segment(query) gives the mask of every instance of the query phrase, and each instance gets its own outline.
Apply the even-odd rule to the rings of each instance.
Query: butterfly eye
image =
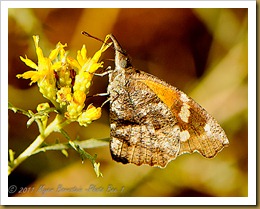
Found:
[[[131,66],[132,66],[130,62],[130,59],[127,57],[122,57],[120,61],[120,67],[123,68],[127,68]]]

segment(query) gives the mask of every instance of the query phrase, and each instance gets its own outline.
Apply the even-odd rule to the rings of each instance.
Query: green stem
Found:
[[[39,135],[38,136],[30,146],[23,152],[12,162],[12,166],[8,166],[8,175],[12,173],[13,170],[25,160],[32,155],[35,151],[35,150],[39,148],[44,141],[51,133],[55,131],[59,131],[62,128],[60,124],[61,124],[63,118],[61,115],[57,115],[53,121],[49,124],[43,132]]]

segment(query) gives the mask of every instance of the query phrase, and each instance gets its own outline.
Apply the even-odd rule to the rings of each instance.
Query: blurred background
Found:
[[[124,165],[113,161],[110,156],[109,145],[99,148],[86,150],[92,154],[98,154],[97,161],[101,163],[100,168],[104,178],[97,178],[91,165],[87,160],[82,165],[80,156],[74,150],[70,150],[68,159],[60,151],[51,151],[34,155],[21,164],[9,177],[8,185],[17,185],[17,187],[34,187],[35,191],[10,194],[10,196],[136,196],[203,197],[215,196],[226,197],[242,197],[248,195],[248,84],[247,80],[248,70],[248,48],[247,44],[248,36],[248,9],[9,9],[8,54],[9,64],[8,75],[9,87],[8,92],[9,102],[19,108],[34,110],[39,103],[46,101],[39,92],[36,85],[29,86],[30,80],[16,79],[16,74],[31,70],[18,57],[26,55],[31,59],[37,62],[32,35],[40,35],[40,47],[43,48],[46,57],[58,42],[67,43],[70,56],[76,56],[76,52],[85,44],[91,57],[100,47],[102,43],[82,35],[80,31],[85,30],[91,34],[102,39],[109,33],[113,33],[132,59],[132,63],[139,69],[153,74],[185,92],[216,118],[226,132],[230,142],[230,146],[224,149],[213,159],[206,159],[196,153],[191,155],[185,154],[170,162],[165,169],[155,168],[146,166]],[[16,157],[29,146],[38,135],[38,129],[36,125],[26,128],[27,117],[9,111],[9,148],[16,152]],[[66,130],[72,138],[78,137],[83,140],[90,138],[109,138],[109,108],[108,104],[103,107],[102,118],[96,121],[86,128],[81,127],[75,123],[69,125]],[[99,77],[95,76],[91,94],[106,92],[109,77]],[[102,57],[106,66],[113,65],[114,51],[109,48]],[[46,143],[54,143],[57,139],[66,142],[65,138],[58,134],[52,134],[47,138]],[[87,102],[99,106],[105,101],[105,97],[90,98]]]

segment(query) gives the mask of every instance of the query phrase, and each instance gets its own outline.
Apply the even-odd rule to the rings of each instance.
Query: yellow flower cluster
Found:
[[[52,50],[48,57],[44,57],[42,49],[39,46],[39,36],[33,36],[34,43],[36,48],[36,52],[38,59],[38,65],[26,57],[20,57],[23,62],[28,66],[35,70],[25,72],[25,73],[16,75],[18,78],[31,79],[31,84],[37,82],[38,87],[43,96],[52,102],[55,107],[70,121],[78,121],[81,126],[86,126],[94,120],[96,120],[101,117],[101,107],[96,108],[91,103],[84,111],[86,96],[89,92],[89,89],[91,85],[93,76],[97,69],[103,67],[103,62],[98,62],[102,54],[112,43],[106,44],[110,36],[107,36],[100,50],[97,51],[92,58],[87,57],[87,51],[85,45],[83,45],[82,49],[77,52],[77,59],[68,56],[68,52],[63,49],[68,45],[59,42],[54,50]]]

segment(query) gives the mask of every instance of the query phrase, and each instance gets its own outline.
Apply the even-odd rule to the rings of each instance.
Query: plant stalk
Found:
[[[61,125],[63,117],[61,115],[57,115],[53,121],[49,124],[43,132],[39,135],[38,136],[30,146],[23,152],[12,162],[12,166],[8,166],[8,175],[10,175],[15,168],[19,165],[25,160],[32,155],[35,151],[37,149],[41,146],[44,141],[52,132],[61,130]]]

